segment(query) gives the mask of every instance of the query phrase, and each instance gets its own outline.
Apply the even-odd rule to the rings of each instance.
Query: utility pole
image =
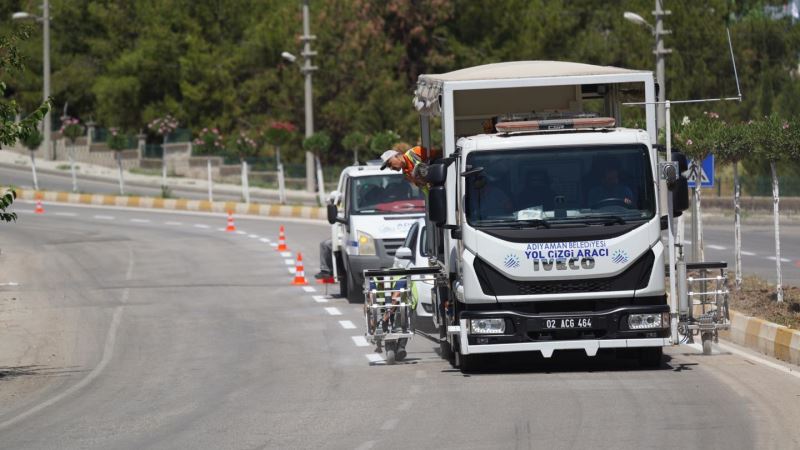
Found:
[[[671,30],[664,30],[663,25],[663,17],[671,14],[671,11],[662,9],[662,0],[655,0],[655,9],[652,13],[655,18],[655,28],[652,30],[655,38],[655,48],[654,53],[656,57],[656,71],[657,83],[659,87],[657,99],[658,100],[657,111],[657,125],[659,130],[664,129],[666,121],[665,106],[666,96],[665,73],[665,55],[671,53],[672,49],[665,49],[663,37],[672,33]]]
[[[312,73],[317,70],[317,67],[312,65],[312,58],[318,54],[311,50],[311,41],[315,40],[316,36],[310,34],[309,4],[309,0],[303,0],[302,10],[303,16],[303,35],[300,37],[304,44],[302,55],[304,59],[304,63],[301,70],[305,77],[305,138],[310,137],[314,132],[312,92]],[[308,192],[315,192],[315,156],[311,151],[306,151],[306,186]]]

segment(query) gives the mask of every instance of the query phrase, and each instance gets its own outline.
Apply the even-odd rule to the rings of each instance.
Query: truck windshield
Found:
[[[466,213],[469,224],[475,226],[550,226],[557,223],[623,223],[650,219],[654,216],[656,207],[651,164],[647,148],[641,145],[620,146],[543,148],[501,151],[479,151],[468,154],[466,170],[473,170],[473,174],[466,177]]]
[[[403,176],[386,174],[388,175],[381,175],[358,177],[351,178],[350,195],[350,205],[349,209],[351,214],[377,214],[384,215],[389,214],[420,213],[425,211],[424,197],[420,189],[408,182]]]

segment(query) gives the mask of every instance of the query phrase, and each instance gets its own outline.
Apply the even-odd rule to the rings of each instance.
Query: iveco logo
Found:
[[[617,264],[623,264],[628,262],[629,260],[628,254],[623,250],[616,250],[612,255],[612,261]]]
[[[508,254],[505,258],[504,260],[504,264],[506,268],[518,268],[520,265],[520,261],[517,255],[512,254]]]

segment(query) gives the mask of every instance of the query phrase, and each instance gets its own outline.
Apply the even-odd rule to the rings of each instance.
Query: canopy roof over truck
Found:
[[[655,102],[655,92],[652,72],[563,61],[516,61],[483,65],[440,74],[424,74],[419,77],[413,101],[415,107],[422,116],[438,116],[444,114],[450,124],[443,124],[445,133],[451,132],[458,136],[477,134],[483,132],[482,124],[487,120],[501,115],[527,113],[584,113],[583,101],[589,99],[604,99],[605,103],[603,114],[615,118],[620,123],[620,89],[633,90],[639,93],[637,101]],[[646,105],[647,115],[652,116],[654,126],[654,106]],[[648,117],[648,129],[655,139],[655,132]]]

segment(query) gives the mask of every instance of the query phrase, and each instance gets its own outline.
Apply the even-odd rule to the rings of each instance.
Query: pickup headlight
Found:
[[[499,318],[486,318],[484,319],[470,319],[470,334],[503,334],[505,331],[505,319]]]
[[[670,326],[669,313],[652,313],[650,314],[630,314],[628,317],[628,325],[631,330],[662,328],[666,328]]]
[[[376,255],[376,251],[375,242],[374,238],[370,234],[360,231],[357,232],[358,250],[358,255]]]

